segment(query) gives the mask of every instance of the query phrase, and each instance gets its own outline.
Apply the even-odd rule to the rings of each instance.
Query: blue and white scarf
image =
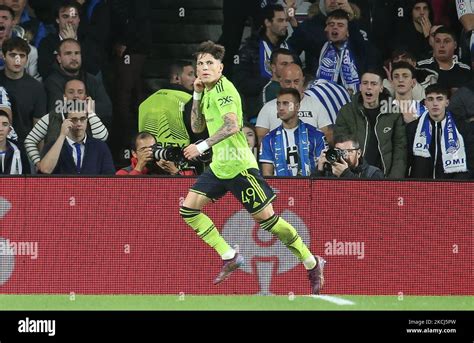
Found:
[[[319,62],[319,67],[316,73],[316,79],[323,79],[337,83],[338,83],[340,76],[344,87],[348,90],[352,90],[354,94],[359,90],[360,81],[357,69],[353,55],[348,46],[348,41],[346,41],[341,49],[335,47],[333,43],[328,41],[324,45],[321,51]],[[341,54],[337,54],[339,50]]]
[[[270,65],[270,58],[273,51],[276,47],[271,46],[268,42],[263,39],[261,39],[259,43],[259,59],[260,73],[262,77],[270,79],[272,77],[272,73]],[[288,45],[285,41],[281,43],[279,47],[289,49]]]
[[[14,143],[7,140],[7,149],[11,149],[13,151],[11,164],[10,166],[10,170],[5,170],[5,158],[7,154],[7,151],[1,152],[0,153],[1,165],[3,169],[1,172],[3,174],[18,175],[22,174],[22,167],[21,154],[19,149]]]
[[[441,123],[441,129],[442,133],[441,140],[441,151],[443,164],[443,168],[445,173],[467,172],[466,155],[463,138],[457,129],[451,113],[447,110],[446,116]],[[413,155],[421,157],[428,158],[432,157],[429,150],[432,138],[432,127],[427,109],[422,115],[419,121],[415,135],[413,147]]]
[[[295,138],[295,142],[297,142],[298,148],[298,155],[299,161],[298,166],[299,168],[298,175],[305,176],[309,176],[311,173],[311,168],[309,158],[309,146],[308,131],[305,122],[299,121],[299,126],[294,132]],[[277,130],[273,143],[273,147],[275,158],[275,168],[277,176],[293,176],[292,169],[286,162],[286,146],[284,142],[283,133],[284,128],[281,124],[276,130]]]

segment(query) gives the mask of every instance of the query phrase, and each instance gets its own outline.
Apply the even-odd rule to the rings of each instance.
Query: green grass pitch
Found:
[[[178,310],[309,310],[313,311],[324,310],[414,310],[474,310],[474,297],[464,296],[358,296],[335,295],[313,297],[309,296],[239,296],[235,295],[223,296],[164,295],[82,295],[78,294],[73,296],[67,295],[0,295],[0,310]]]

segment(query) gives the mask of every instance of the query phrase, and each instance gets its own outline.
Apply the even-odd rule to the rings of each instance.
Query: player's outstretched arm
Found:
[[[220,129],[211,136],[206,141],[210,147],[216,144],[238,132],[240,130],[237,119],[237,115],[231,112],[223,115],[224,123]]]

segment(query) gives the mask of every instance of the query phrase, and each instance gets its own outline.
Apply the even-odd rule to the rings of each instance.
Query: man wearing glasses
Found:
[[[378,168],[368,164],[362,156],[362,154],[359,143],[355,137],[350,135],[341,135],[335,137],[335,142],[334,149],[325,150],[322,154],[318,161],[318,167],[315,176],[332,176],[340,178],[355,178],[378,179],[383,179],[385,174]]]
[[[115,169],[110,151],[106,143],[92,137],[88,137],[86,133],[87,125],[87,111],[83,107],[84,102],[74,102],[74,106],[71,106],[71,110],[65,113],[66,117],[62,124],[60,134],[56,141],[45,147],[46,154],[39,163],[39,169],[41,173],[48,174],[97,175],[105,174],[110,175],[115,174]]]

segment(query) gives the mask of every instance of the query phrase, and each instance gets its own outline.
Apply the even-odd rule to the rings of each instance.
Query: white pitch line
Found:
[[[337,304],[338,305],[355,305],[355,303],[349,300],[332,296],[324,295],[312,295],[309,297],[326,301]]]

